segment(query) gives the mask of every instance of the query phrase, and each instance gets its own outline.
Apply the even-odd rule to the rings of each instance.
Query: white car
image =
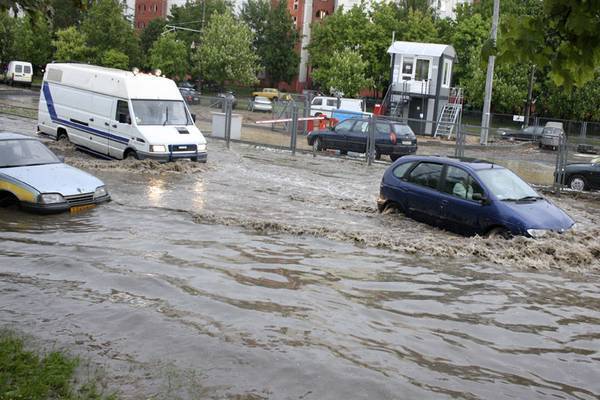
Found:
[[[272,111],[272,101],[267,98],[262,96],[258,96],[254,98],[254,100],[249,104],[248,109],[251,111],[264,111],[268,112]]]
[[[53,153],[37,139],[20,134],[0,132],[0,206],[16,204],[22,209],[42,213],[55,213],[69,210],[73,212],[80,211],[94,207],[98,204],[110,200],[110,196],[103,182],[97,178],[85,172],[64,163]]]

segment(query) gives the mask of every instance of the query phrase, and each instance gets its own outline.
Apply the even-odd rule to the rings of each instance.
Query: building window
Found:
[[[417,59],[416,65],[415,76],[415,80],[418,81],[427,81],[429,78],[429,74],[430,60],[426,59]]]
[[[451,67],[452,65],[450,60],[444,60],[443,69],[442,82],[442,86],[445,87],[449,87],[451,82]]]
[[[292,26],[295,28],[297,25],[297,18],[296,16],[292,16],[292,20],[293,22]]]
[[[294,10],[298,10],[298,0],[294,0],[293,7]]]
[[[320,19],[324,19],[327,15],[327,12],[323,10],[318,10],[316,14],[316,18]]]

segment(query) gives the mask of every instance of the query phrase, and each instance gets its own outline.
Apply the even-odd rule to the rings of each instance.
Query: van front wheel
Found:
[[[123,159],[134,159],[138,160],[139,158],[139,157],[136,151],[131,149],[127,149],[124,154]]]

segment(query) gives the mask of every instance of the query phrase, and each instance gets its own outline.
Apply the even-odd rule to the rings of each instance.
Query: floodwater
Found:
[[[540,240],[518,238],[507,242],[462,237],[395,215],[379,215],[374,208],[384,164],[367,167],[354,160],[300,155],[236,144],[228,151],[220,141],[209,141],[209,164],[182,162],[163,164],[144,161],[102,161],[73,150],[68,144],[49,144],[70,163],[97,175],[107,183],[115,201],[84,213],[38,216],[0,208],[0,324],[32,335],[40,342],[75,352],[105,369],[109,386],[126,399],[307,399],[520,398],[594,399],[600,397],[600,248],[598,224],[600,207],[596,196],[551,198],[577,220],[577,231]]]

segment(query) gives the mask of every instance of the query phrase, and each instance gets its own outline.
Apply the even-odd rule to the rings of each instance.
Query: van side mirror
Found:
[[[194,123],[195,121],[196,123],[196,114],[192,113],[191,116],[191,117]]]

